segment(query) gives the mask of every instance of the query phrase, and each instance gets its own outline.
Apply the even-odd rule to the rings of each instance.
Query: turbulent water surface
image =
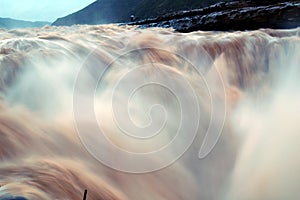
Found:
[[[137,30],[133,27],[120,27],[113,25],[99,26],[45,27],[37,29],[0,30],[0,89],[1,93],[0,120],[0,200],[15,196],[34,200],[41,199],[82,199],[84,189],[89,190],[87,199],[158,200],[162,199],[215,200],[299,199],[300,176],[298,172],[300,168],[300,125],[298,120],[300,111],[300,67],[300,29],[286,30],[275,30],[265,29],[247,32],[208,32],[178,33],[168,29],[151,29]],[[134,153],[146,154],[159,149],[176,137],[176,130],[181,127],[188,136],[194,127],[198,128],[191,144],[183,137],[175,141],[172,147],[160,157],[150,157],[143,164],[121,156],[110,144]],[[222,133],[215,146],[211,144],[214,148],[199,160],[199,151],[208,129],[222,124]],[[94,84],[99,85],[93,94],[94,112],[92,116],[86,109],[88,92]],[[99,138],[92,122],[91,116],[96,118],[110,143]],[[164,86],[157,83],[142,84],[144,80],[164,81]],[[133,124],[135,132],[132,136],[126,129],[129,123]],[[161,126],[157,134],[151,134],[154,130],[151,123]],[[193,105],[194,110],[187,107],[185,112],[181,112],[185,104]],[[149,173],[131,173],[143,168]],[[177,162],[164,163],[174,157]],[[189,83],[183,87],[182,78]],[[152,164],[160,170],[151,170]],[[128,93],[134,87],[136,91]],[[197,113],[198,108],[200,115],[199,120]]]

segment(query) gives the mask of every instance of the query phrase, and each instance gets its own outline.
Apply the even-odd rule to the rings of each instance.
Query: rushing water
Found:
[[[0,30],[0,88],[1,92],[0,123],[0,199],[9,199],[11,195],[31,199],[82,199],[84,189],[89,190],[87,199],[170,200],[184,199],[189,200],[215,200],[299,199],[300,176],[298,172],[300,168],[300,126],[299,122],[300,104],[300,61],[300,29],[286,30],[272,30],[268,29],[245,32],[196,32],[184,34],[165,29],[151,29],[137,30],[133,27],[120,27],[113,25],[99,26],[46,27],[36,29]],[[148,158],[147,153],[152,153],[177,138],[167,151]],[[118,152],[119,147],[131,153],[144,154],[145,158],[126,157]],[[95,129],[94,122],[98,122],[106,139]],[[216,127],[221,125],[222,131],[220,135]],[[88,108],[95,108],[92,114]]]

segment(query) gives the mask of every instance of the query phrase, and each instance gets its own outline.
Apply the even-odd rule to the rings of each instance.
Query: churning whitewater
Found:
[[[88,200],[183,200],[215,200],[300,199],[300,176],[298,172],[300,165],[300,126],[299,122],[300,104],[300,29],[282,30],[264,29],[246,32],[206,32],[178,33],[170,29],[139,29],[133,26],[104,25],[100,26],[48,27],[28,29],[0,30],[0,160],[0,199],[17,196],[32,200],[82,199],[84,189],[88,189]],[[101,130],[94,126],[96,121]]]

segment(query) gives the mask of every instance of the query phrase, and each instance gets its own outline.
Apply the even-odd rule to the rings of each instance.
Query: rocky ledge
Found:
[[[171,27],[180,32],[190,32],[199,30],[208,31],[217,31],[240,30],[253,30],[261,28],[272,28],[276,29],[295,28],[300,26],[300,1],[294,1],[275,3],[270,4],[269,2],[263,1],[259,3],[252,1],[235,1],[237,2],[219,3],[212,6],[200,9],[196,9],[187,11],[181,11],[164,15],[159,17],[130,23],[132,25],[137,25],[141,28],[158,27],[170,28]]]

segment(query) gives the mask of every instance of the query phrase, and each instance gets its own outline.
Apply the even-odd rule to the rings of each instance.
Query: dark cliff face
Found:
[[[65,17],[60,18],[55,21],[52,25],[62,25],[85,24],[96,24],[113,23],[130,22],[130,16],[134,14],[135,19],[139,20],[148,18],[153,17],[157,17],[163,14],[180,10],[187,9],[198,8],[206,6],[221,1],[219,0],[178,0],[117,0],[98,0],[81,10]],[[225,1],[232,1],[230,0],[222,0]]]
[[[229,2],[234,0],[155,0],[157,1],[151,0],[141,0],[139,4],[134,8],[135,15],[140,19],[144,19],[152,17],[156,17],[169,13],[182,10],[187,10],[206,7],[213,4],[220,2]]]
[[[217,31],[240,30],[253,30],[261,28],[273,28],[277,29],[292,28],[300,27],[300,1],[292,1],[279,3],[274,1],[263,1],[259,3],[254,1],[237,1],[235,2],[221,3],[201,9],[198,9],[186,11],[181,11],[167,14],[159,17],[131,23],[133,25],[140,25],[140,28],[156,27],[173,28],[180,32],[190,32],[199,30],[208,31]]]

